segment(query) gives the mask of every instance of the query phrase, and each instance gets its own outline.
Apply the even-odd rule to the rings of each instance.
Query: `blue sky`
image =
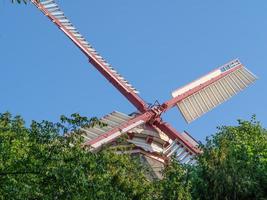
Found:
[[[197,139],[203,141],[205,137],[214,133],[219,125],[236,125],[236,119],[249,119],[252,114],[256,114],[258,118],[266,128],[267,123],[266,110],[267,95],[266,91],[267,83],[267,19],[267,0],[256,1],[246,0],[227,0],[221,1],[207,0],[203,1],[193,0],[182,1],[178,0],[165,1],[145,0],[115,0],[111,1],[99,0],[90,1],[78,0],[57,0],[59,4],[71,21],[97,50],[123,75],[140,91],[140,95],[148,102],[152,103],[156,100],[163,102],[169,99],[173,90],[203,75],[217,67],[235,58],[239,58],[243,64],[258,76],[259,80],[246,90],[194,122],[187,125],[176,107],[164,115],[164,119],[172,124],[180,131],[187,130]],[[88,62],[86,58],[55,26],[32,5],[13,5],[7,0],[1,0],[0,5],[0,91],[0,112],[9,111],[14,114],[21,114],[29,124],[32,119],[57,121],[62,113],[66,115],[77,112],[90,117],[95,116],[100,117],[115,110],[127,113],[132,113],[136,109],[100,75]]]

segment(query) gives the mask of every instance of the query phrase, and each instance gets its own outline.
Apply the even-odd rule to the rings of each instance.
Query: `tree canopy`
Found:
[[[253,117],[251,121],[238,121],[238,126],[225,126],[218,128],[219,132],[208,138],[205,144],[201,145],[203,153],[197,157],[198,163],[194,166],[183,166],[174,160],[167,165],[163,175],[163,179],[151,181],[147,177],[147,171],[138,158],[125,154],[119,155],[108,147],[97,153],[92,153],[81,146],[82,140],[79,131],[79,127],[99,125],[104,126],[95,118],[89,119],[73,113],[70,118],[63,116],[58,124],[46,121],[39,122],[33,121],[28,128],[21,117],[17,116],[13,117],[8,113],[2,113],[0,117],[0,199],[149,199],[177,199],[182,200],[201,199],[267,199],[267,148],[266,131]]]
[[[146,175],[146,170],[141,164],[139,158],[134,158],[126,154],[119,155],[111,150],[107,149],[97,153],[92,153],[81,146],[82,140],[80,136],[79,127],[84,126],[92,126],[99,122],[96,118],[89,119],[74,113],[70,119],[62,115],[60,123],[54,123],[46,121],[39,122],[33,121],[29,127],[26,127],[22,118],[18,116],[13,117],[8,113],[0,114],[0,199],[109,199],[166,199],[163,194],[168,194],[170,189],[173,192],[172,199],[190,199],[189,186],[189,182],[185,181],[181,182],[185,173],[180,166],[166,171],[166,181],[150,181]],[[168,185],[169,180],[177,180]],[[66,135],[66,133],[73,133]]]
[[[267,199],[267,131],[252,117],[251,121],[246,121],[238,120],[238,126],[221,126],[218,133],[207,139],[206,144],[201,146],[203,150],[203,154],[200,155],[198,159],[198,163],[192,170],[191,179],[193,184],[192,191],[194,199],[209,199],[213,200],[220,199],[245,199],[249,200],[254,199]]]

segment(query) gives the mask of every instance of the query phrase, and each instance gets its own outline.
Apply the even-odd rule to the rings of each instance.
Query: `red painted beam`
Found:
[[[234,71],[235,71],[243,67],[243,65],[241,64],[229,70],[222,74],[217,77],[213,78],[210,80],[202,84],[201,84],[193,89],[190,90],[181,95],[179,95],[176,97],[167,101],[160,106],[162,112],[165,112],[173,107],[178,103],[188,97],[198,92],[208,86],[223,78],[228,75]]]
[[[127,88],[128,87],[124,85],[124,83],[119,80],[118,79],[105,64],[86,48],[74,34],[69,30],[55,17],[45,8],[42,4],[35,0],[31,0],[36,6],[36,7],[44,13],[55,25],[59,27],[62,32],[66,34],[66,36],[70,38],[73,43],[88,57],[91,64],[117,89],[141,112],[143,112],[147,111],[147,107],[148,107],[145,101],[143,100],[133,91]]]
[[[132,91],[125,90],[125,89],[115,78],[111,76],[107,69],[103,68],[99,63],[98,64],[95,60],[91,59],[89,61],[113,86],[120,91],[120,93],[124,95],[140,112],[144,112],[148,110],[147,107],[148,107],[144,100]]]
[[[170,125],[165,122],[162,122],[156,121],[154,125],[157,127],[166,134],[173,140],[177,139],[178,137],[179,142],[183,143],[188,149],[188,150],[194,154],[198,154],[201,153],[200,149],[199,149],[194,146],[189,142],[183,138],[183,136]]]
[[[84,143],[85,146],[88,145],[94,148],[98,148],[102,146],[102,145],[110,142],[113,141],[119,137],[123,134],[125,134],[130,130],[142,124],[146,123],[151,120],[152,117],[153,119],[153,112],[146,112],[142,114],[141,114],[118,126],[105,133],[94,139],[88,142]]]

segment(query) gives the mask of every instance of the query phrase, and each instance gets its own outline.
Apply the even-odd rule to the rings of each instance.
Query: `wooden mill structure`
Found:
[[[137,111],[130,115],[115,111],[107,115],[100,120],[108,125],[104,127],[83,128],[84,143],[90,150],[94,151],[100,149],[104,145],[117,145],[116,140],[124,135],[127,141],[125,145],[135,146],[129,149],[128,153],[140,155],[147,164],[151,167],[155,177],[161,177],[160,172],[166,161],[173,155],[179,162],[187,164],[194,164],[196,155],[200,153],[197,142],[186,132],[181,133],[176,130],[169,124],[162,120],[161,116],[170,109],[176,106],[178,107],[185,120],[189,123],[206,113],[247,87],[256,80],[256,76],[254,75],[241,64],[239,60],[234,60],[216,69],[208,74],[173,92],[171,99],[161,104],[149,105],[139,96],[139,92],[108,63],[82,35],[75,27],[65,15],[54,0],[31,0],[31,2],[61,30],[81,51],[88,59],[92,66],[93,66],[132,104],[136,107]]]

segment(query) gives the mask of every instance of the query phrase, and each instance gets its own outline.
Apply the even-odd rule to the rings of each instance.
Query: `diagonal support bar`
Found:
[[[177,131],[169,124],[165,122],[160,121],[156,121],[154,124],[154,126],[158,127],[159,129],[169,136],[172,140],[176,140],[183,145],[186,146],[186,149],[193,154],[197,154],[201,153],[200,149],[193,145],[188,141]]]
[[[51,20],[66,36],[70,38],[73,43],[88,57],[91,64],[117,89],[140,111],[143,112],[147,111],[147,106],[146,102],[139,97],[138,92],[128,81],[124,78],[93,48],[72,24],[64,14],[62,10],[59,7],[54,0],[43,0],[39,1],[35,0],[31,0],[31,2]]]
[[[257,77],[244,67],[238,60],[234,60],[204,76],[201,78],[173,92],[172,94],[174,98],[164,103],[160,108],[161,112],[165,112],[169,109],[177,105],[185,119],[189,123],[226,101],[253,83],[257,78]]]
[[[110,142],[121,136],[122,134],[126,133],[130,130],[147,122],[153,117],[153,113],[151,112],[144,112],[146,113],[136,116],[138,117],[133,118],[122,124],[121,125],[114,128],[94,139],[88,142],[84,143],[85,146],[89,145],[90,146],[95,149],[96,149],[102,146],[102,145]]]
[[[214,83],[220,79],[226,76],[234,71],[243,67],[241,64],[236,67],[228,71],[227,72],[220,75],[205,82],[189,90],[182,94],[175,97],[164,103],[163,104],[164,110],[166,111],[170,109],[175,106],[179,102],[193,94],[201,90],[211,84]]]

